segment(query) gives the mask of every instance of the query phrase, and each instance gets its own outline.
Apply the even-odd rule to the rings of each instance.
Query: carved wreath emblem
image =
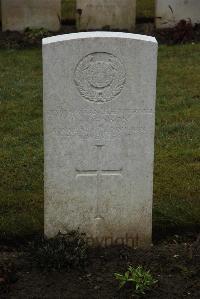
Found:
[[[100,103],[111,101],[115,96],[119,95],[125,83],[126,75],[124,67],[121,61],[115,56],[111,54],[102,52],[95,52],[97,53],[92,53],[83,58],[78,64],[75,70],[74,79],[76,85],[81,95],[86,99],[93,102]]]

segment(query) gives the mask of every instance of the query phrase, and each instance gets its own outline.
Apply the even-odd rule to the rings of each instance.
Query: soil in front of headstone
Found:
[[[56,271],[40,271],[33,262],[26,250],[21,250],[4,246],[0,247],[0,299],[19,298],[49,298],[47,299],[67,298],[71,299],[76,298],[86,299],[99,298],[107,299],[112,298],[150,298],[154,299],[159,298],[165,299],[191,298],[200,298],[200,238],[193,235],[182,237],[176,235],[171,238],[153,246],[149,250],[133,249],[122,247],[113,247],[92,249],[89,253],[86,267],[83,269],[78,269],[64,270],[60,272]],[[124,273],[129,265],[136,267],[140,265],[151,272],[154,277],[158,281],[151,290],[144,295],[140,296],[134,293],[131,288],[119,290],[118,283],[114,277],[114,273]]]

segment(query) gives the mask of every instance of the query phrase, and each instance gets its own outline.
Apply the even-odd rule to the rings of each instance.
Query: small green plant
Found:
[[[146,271],[143,267],[139,266],[136,268],[129,266],[127,271],[123,274],[116,273],[114,274],[116,279],[119,281],[119,287],[121,288],[127,286],[133,287],[136,293],[141,294],[145,294],[145,291],[149,290],[149,289],[158,281],[154,279],[150,272],[151,271]]]
[[[58,270],[84,267],[86,263],[87,259],[87,246],[83,234],[79,233],[79,231],[72,231],[65,234],[60,233],[56,236],[54,238],[50,238],[42,237],[36,241],[32,244],[31,249],[32,255],[34,260],[39,267],[45,269],[54,270],[54,269]]]
[[[34,29],[27,27],[25,31],[25,35],[28,39],[32,40],[44,38],[52,35],[51,34],[47,29],[42,28]]]

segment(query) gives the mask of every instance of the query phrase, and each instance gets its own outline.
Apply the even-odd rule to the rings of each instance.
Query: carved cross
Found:
[[[106,170],[108,169],[103,169],[101,161],[102,161],[102,149],[104,145],[95,145],[95,146],[97,150],[97,169],[91,169],[93,170],[87,169],[89,170],[84,170],[76,169],[76,177],[93,177],[95,176],[97,180],[97,184],[96,201],[96,217],[94,218],[102,218],[100,214],[100,210],[101,190],[101,178],[104,176],[122,176],[122,168],[118,169]]]

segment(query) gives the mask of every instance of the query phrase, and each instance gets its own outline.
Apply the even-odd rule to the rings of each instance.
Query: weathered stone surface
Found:
[[[188,20],[186,21],[191,20],[192,24],[199,23],[200,23],[200,1],[198,0],[156,0],[156,27],[159,28],[163,28],[174,27],[179,21],[183,19]]]
[[[115,29],[132,31],[135,27],[136,7],[136,0],[93,0],[77,0],[77,26],[79,30],[84,30],[107,29]]]
[[[47,236],[54,236],[59,231],[63,232],[79,228],[90,237],[90,241],[103,244],[110,242],[122,242],[122,239],[131,246],[140,246],[149,245],[151,241],[153,165],[154,147],[154,118],[156,86],[157,44],[155,38],[139,35],[120,33],[97,32],[64,35],[43,39],[44,102],[44,136],[45,158],[45,232]]]
[[[1,0],[2,10],[2,27],[3,31],[9,30],[12,31],[22,31],[28,27],[31,28],[44,28],[53,31],[58,31],[60,27],[61,5],[61,0]]]

